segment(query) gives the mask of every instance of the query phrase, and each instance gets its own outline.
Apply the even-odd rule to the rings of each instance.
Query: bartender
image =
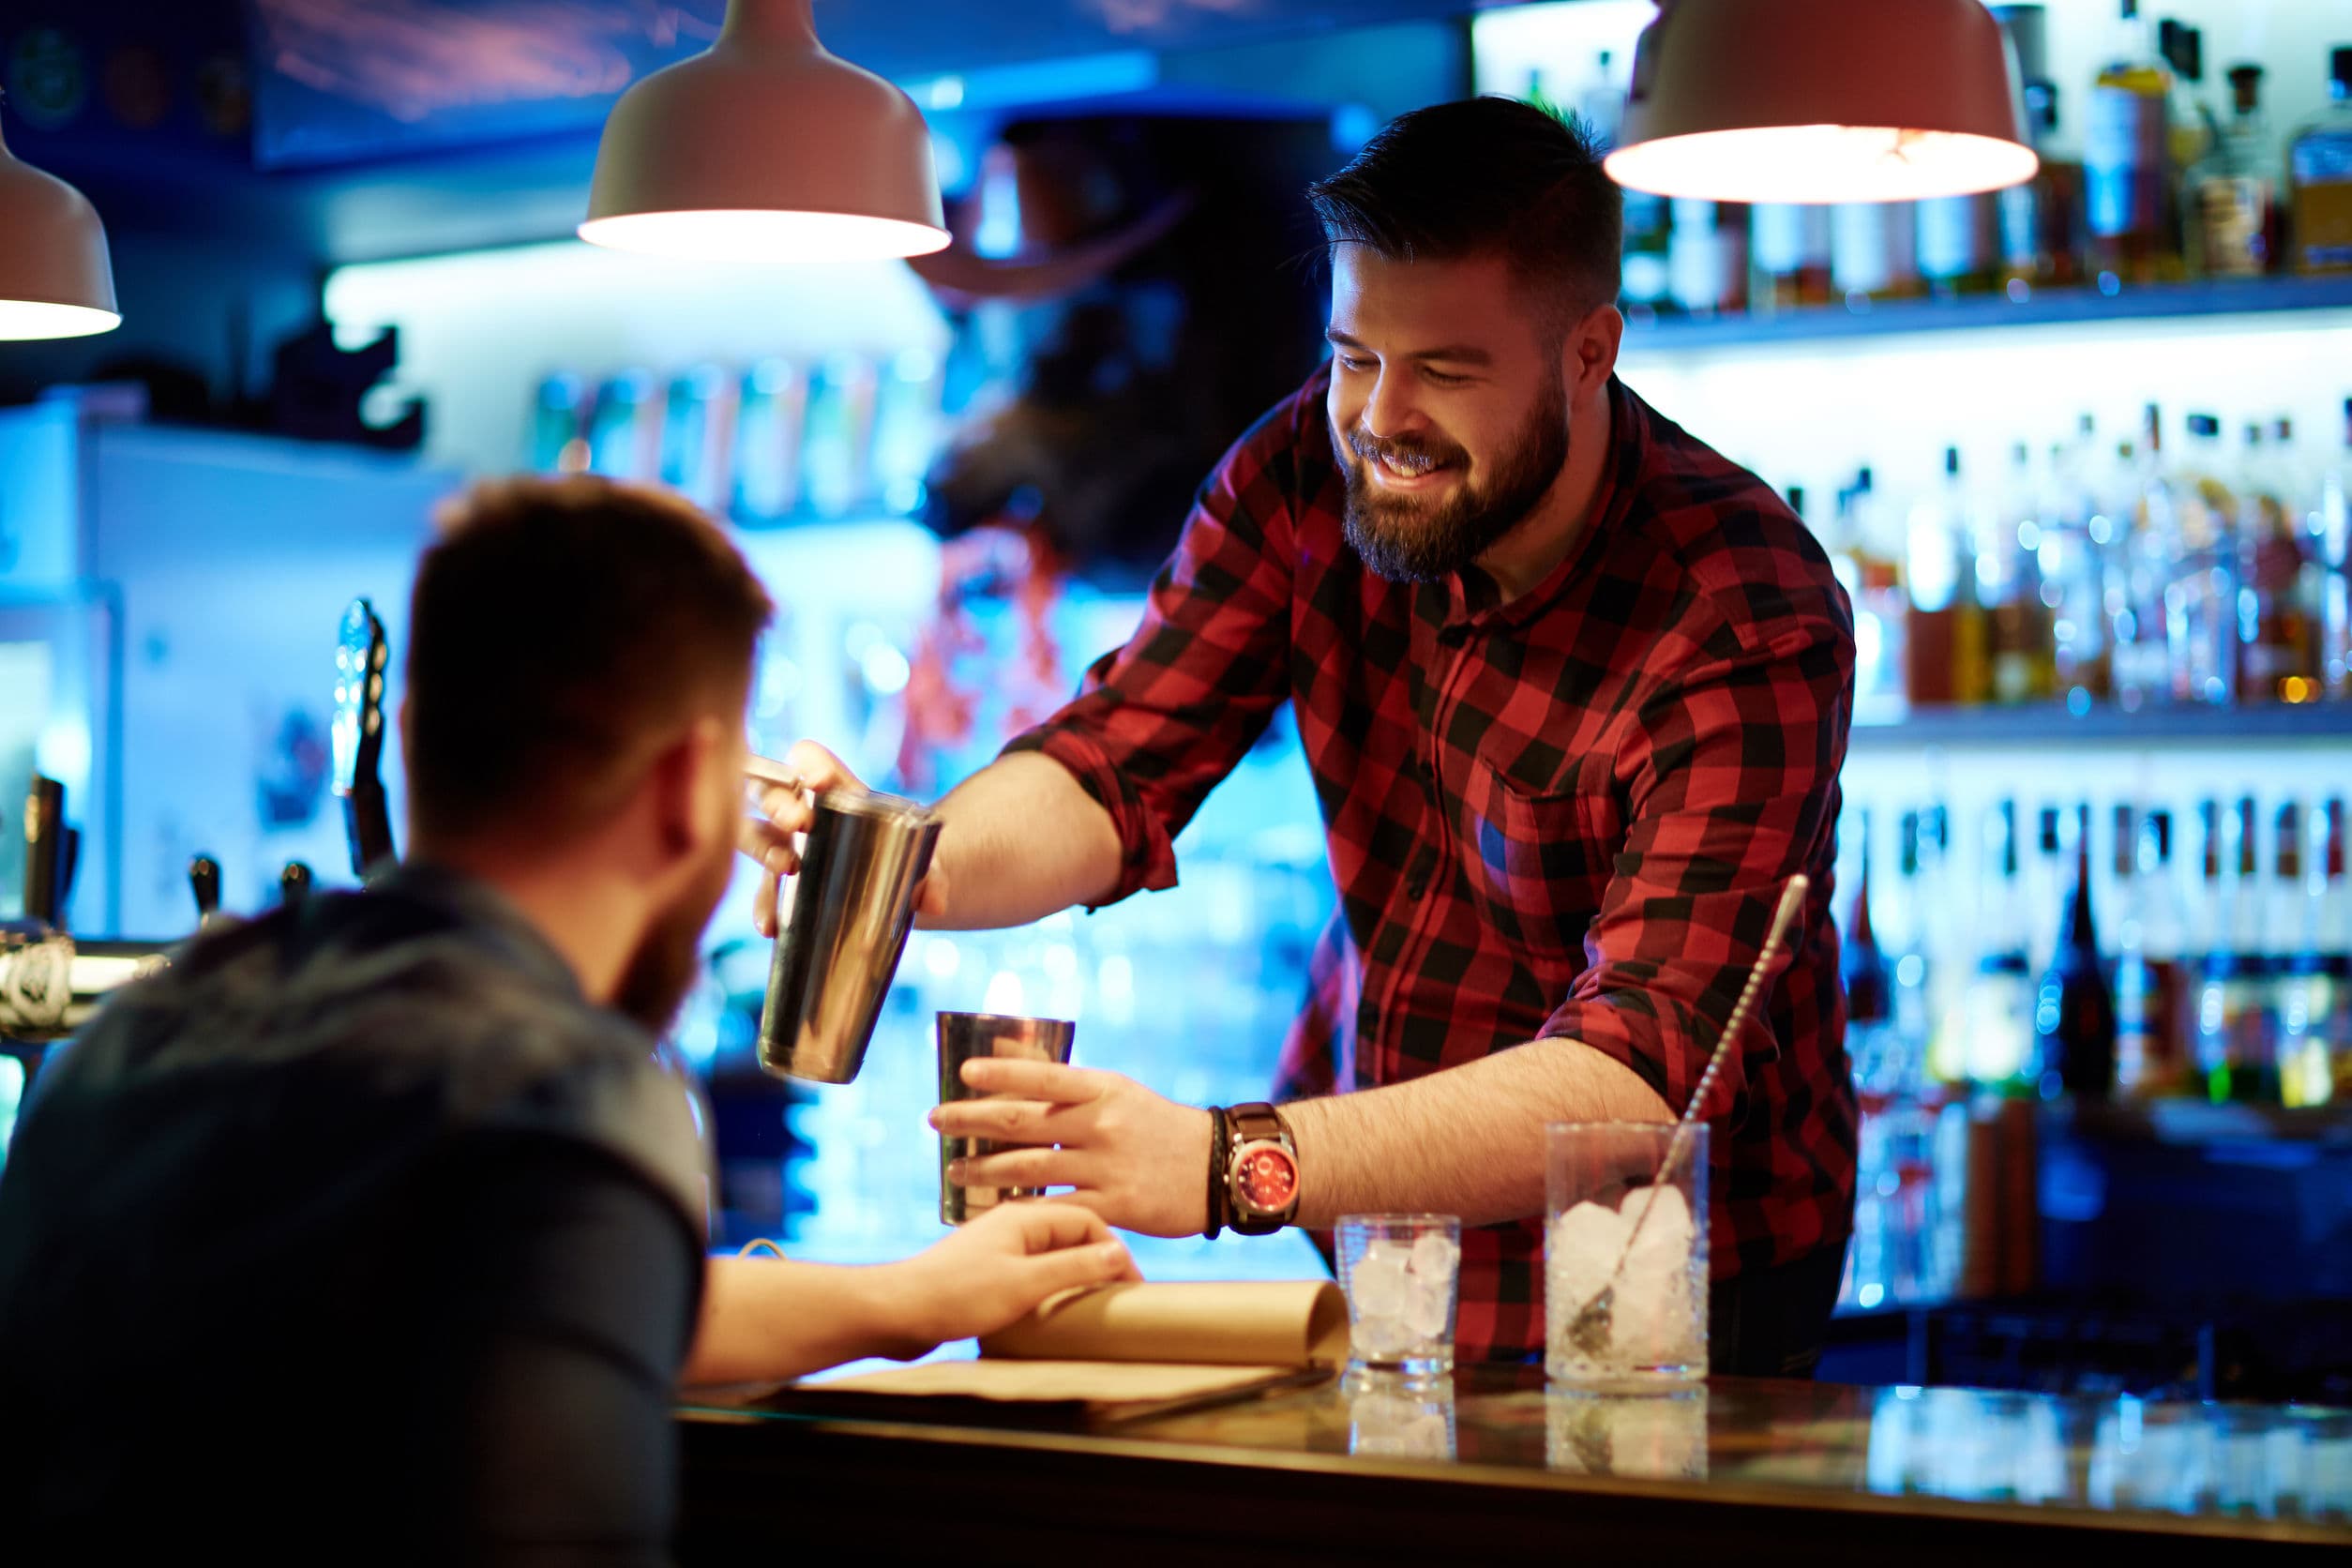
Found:
[[[1329,363],[1244,434],[1207,480],[1135,636],[1093,667],[1077,700],[944,799],[945,827],[919,909],[933,927],[1001,927],[1175,883],[1172,839],[1289,700],[1318,791],[1340,908],[1313,961],[1309,1004],[1286,1045],[1274,1106],[1194,1108],[1108,1072],[1019,1063],[973,1063],[967,1081],[1010,1097],[940,1106],[936,1127],[1019,1144],[951,1173],[970,1185],[1062,1186],[1113,1225],[1153,1235],[1329,1226],[1345,1212],[1447,1212],[1465,1223],[1456,1351],[1465,1359],[1522,1359],[1542,1349],[1541,1251],[1547,1122],[1668,1121],[1684,1111],[1791,874],[1813,882],[1786,959],[1700,1114],[1715,1125],[1711,1179],[1711,1355],[1716,1371],[1802,1377],[1817,1358],[1851,1224],[1857,1135],[1829,893],[1854,668],[1850,613],[1822,550],[1766,485],[1655,412],[1616,378],[1621,199],[1582,130],[1527,104],[1485,98],[1406,113],[1308,194],[1330,248]],[[779,872],[807,806],[778,790],[744,847]],[[804,742],[790,761],[815,787],[853,782],[837,759]]]

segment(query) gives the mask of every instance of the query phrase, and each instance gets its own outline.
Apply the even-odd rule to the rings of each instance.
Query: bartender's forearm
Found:
[[[945,877],[946,911],[921,923],[937,928],[985,929],[1024,925],[1074,905],[1102,901],[1118,882],[1124,853],[1110,815],[1061,763],[1038,752],[1018,752],[993,762],[948,794],[937,807],[945,823],[934,856]]]
[[[1414,1212],[1452,1213],[1471,1226],[1540,1214],[1545,1201],[1545,1124],[1557,1121],[1672,1121],[1667,1104],[1630,1068],[1576,1040],[1548,1038],[1403,1083],[1296,1103],[1283,1108],[1298,1148],[1301,1180],[1300,1226],[1326,1228],[1343,1214]]]
[[[840,1267],[761,1258],[712,1257],[706,1259],[702,1304],[694,1340],[679,1380],[686,1386],[783,1380],[843,1362],[874,1356],[909,1357],[930,1349],[907,1318],[907,1291],[893,1289],[888,1267]]]

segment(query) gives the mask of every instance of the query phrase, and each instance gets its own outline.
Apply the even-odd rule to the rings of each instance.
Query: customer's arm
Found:
[[[712,1258],[707,1262],[701,1320],[680,1380],[690,1385],[784,1380],[842,1362],[868,1357],[912,1358],[946,1342],[995,1331],[1063,1289],[1137,1277],[1131,1259],[1096,1215],[1067,1204],[1020,1203],[1001,1206],[912,1258],[891,1264],[842,1267],[763,1258]]]

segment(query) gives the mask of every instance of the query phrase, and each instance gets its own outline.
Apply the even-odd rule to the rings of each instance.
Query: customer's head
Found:
[[[768,596],[721,530],[681,499],[591,477],[508,480],[479,486],[446,508],[416,574],[411,609],[401,718],[413,854],[468,865],[596,873],[616,891],[613,919],[636,921],[641,934],[612,1003],[655,1027],[666,1022],[689,985],[701,932],[728,882],[742,799],[745,711],[756,641],[773,609]]]
[[[1621,198],[1601,168],[1599,144],[1578,124],[1514,99],[1485,98],[1415,110],[1387,124],[1345,168],[1308,190],[1331,252],[1333,285],[1329,335],[1335,355],[1327,404],[1336,456],[1348,479],[1348,534],[1370,565],[1392,579],[1430,580],[1462,568],[1514,528],[1548,492],[1567,461],[1574,414],[1602,397],[1617,351]]]

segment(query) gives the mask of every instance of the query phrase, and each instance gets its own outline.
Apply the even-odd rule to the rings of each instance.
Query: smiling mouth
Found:
[[[1429,456],[1407,454],[1380,454],[1370,459],[1368,464],[1384,481],[1400,484],[1416,484],[1446,470],[1453,465]]]

